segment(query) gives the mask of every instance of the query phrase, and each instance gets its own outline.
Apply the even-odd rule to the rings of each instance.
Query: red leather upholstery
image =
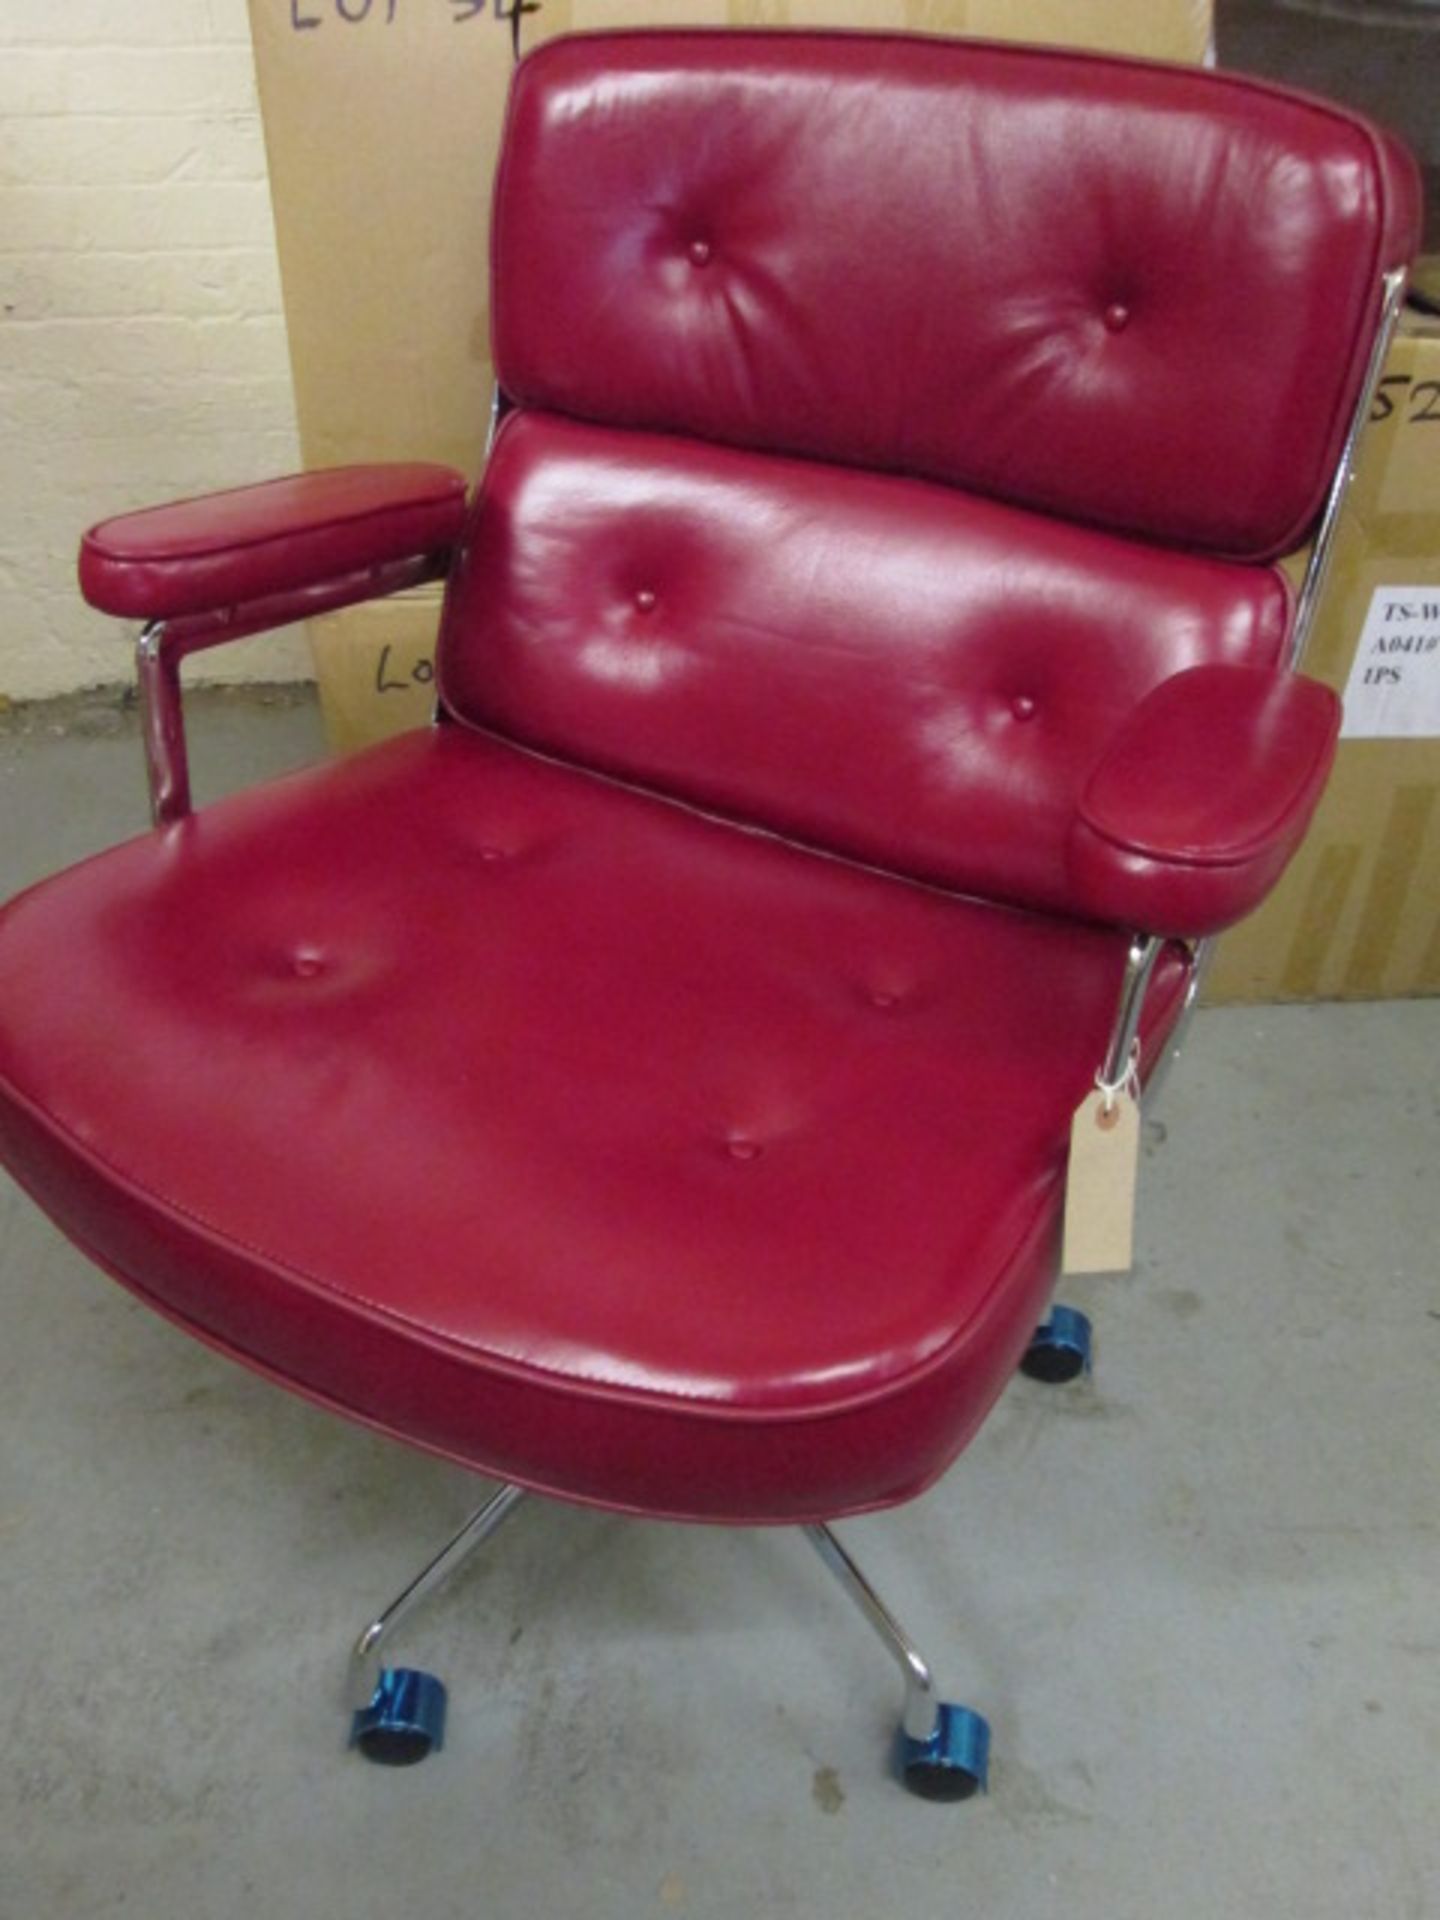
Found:
[[[514,87],[495,206],[492,305],[499,376],[514,399],[592,419],[922,474],[1059,514],[1247,558],[1272,557],[1298,544],[1323,500],[1356,395],[1376,318],[1380,270],[1410,259],[1418,242],[1418,177],[1408,155],[1344,109],[1235,77],[1066,53],[906,37],[652,33],[556,40],[523,61]]]
[[[1137,705],[1086,785],[1068,847],[1075,898],[1097,917],[1176,936],[1203,936],[1232,924],[1254,908],[1269,891],[1303,838],[1332,762],[1343,709],[1333,690],[1305,677],[1232,666],[1190,668],[1163,683]]]
[[[162,1310],[295,1387],[484,1470],[584,1500],[680,1515],[758,1521],[827,1515],[913,1494],[953,1458],[1011,1373],[1051,1285],[1067,1121],[1102,1052],[1125,946],[1116,934],[951,898],[726,826],[449,727],[248,794],[133,842],[23,896],[0,917],[0,1149],[21,1180],[92,1255]],[[1150,1014],[1152,1036],[1173,1017],[1180,968],[1168,962]]]
[[[1271,666],[1280,656],[1289,620],[1289,592],[1279,572],[1164,552],[924,483],[520,414],[504,426],[487,471],[474,530],[454,586],[440,657],[441,690],[453,712],[553,751],[843,853],[984,896],[1069,912],[1091,910],[1067,871],[1067,845],[1083,783],[1133,709],[1171,673],[1210,660]],[[1227,752],[1220,733],[1212,744],[1217,768]]]
[[[653,35],[554,42],[520,69],[497,198],[495,315],[503,380],[518,403],[467,523],[458,478],[435,468],[310,477],[110,523],[86,539],[85,590],[106,610],[178,619],[162,663],[297,597],[360,591],[366,569],[458,544],[440,661],[447,725],[183,819],[30,892],[0,915],[0,1154],[73,1238],[164,1313],[299,1390],[486,1471],[586,1502],[752,1522],[827,1517],[914,1494],[958,1453],[1015,1367],[1052,1282],[1069,1115],[1102,1061],[1131,924],[1187,933],[1229,917],[1267,885],[1301,830],[1333,738],[1333,703],[1273,676],[1291,616],[1285,586],[1257,560],[1304,532],[1328,482],[1378,312],[1378,277],[1414,237],[1413,172],[1387,141],[1344,112],[1232,79],[1018,49],[837,36]],[[1167,951],[1145,1007],[1145,1063],[1173,1021],[1186,969]]]
[[[465,515],[465,480],[444,466],[414,463],[348,467],[312,472],[131,513],[100,523],[83,536],[79,564],[80,589],[89,603],[106,613],[146,620],[209,612],[283,593],[364,568],[448,548],[459,535]]]

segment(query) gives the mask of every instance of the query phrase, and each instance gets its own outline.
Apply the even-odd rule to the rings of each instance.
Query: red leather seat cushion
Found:
[[[1047,1298],[1068,1117],[1100,1059],[1122,960],[1120,935],[952,897],[785,845],[449,726],[250,793],[102,856],[22,896],[0,916],[0,1152],[41,1203],[103,1265],[185,1325],[303,1391],[481,1469],[582,1500],[686,1516],[762,1521],[832,1514],[909,1496],[945,1467],[1001,1391]],[[1178,969],[1170,965],[1156,998],[1159,1019],[1174,1012]]]

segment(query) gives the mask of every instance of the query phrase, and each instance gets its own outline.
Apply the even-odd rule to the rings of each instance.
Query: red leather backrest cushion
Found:
[[[522,62],[513,89],[494,219],[494,337],[501,385],[517,400],[590,419],[930,476],[1053,513],[1234,556],[1268,558],[1299,543],[1321,504],[1361,378],[1383,270],[1415,251],[1418,185],[1409,157],[1354,115],[1243,79],[1088,56],[910,37],[662,33],[583,36],[551,43]]]
[[[1283,649],[1290,595],[1278,571],[1168,552],[922,482],[520,412],[503,426],[487,470],[469,543],[449,599],[440,657],[441,691],[452,712],[543,749],[863,860],[993,898],[1063,911],[1074,907],[1064,849],[1083,783],[1127,714],[1169,674],[1210,661],[1273,665]]]

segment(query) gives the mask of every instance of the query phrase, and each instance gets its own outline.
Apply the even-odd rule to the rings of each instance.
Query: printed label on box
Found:
[[[1342,736],[1356,738],[1440,736],[1440,583],[1417,586],[1379,586],[1374,591],[1345,690]]]

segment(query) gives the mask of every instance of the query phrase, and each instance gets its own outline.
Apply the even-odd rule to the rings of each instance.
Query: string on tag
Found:
[[[1107,1118],[1115,1112],[1117,1101],[1122,1094],[1127,1094],[1138,1105],[1140,1097],[1139,1068],[1140,1062],[1140,1044],[1137,1038],[1132,1040],[1124,1072],[1118,1081],[1106,1081],[1103,1067],[1097,1070],[1095,1084],[1102,1096],[1102,1111]]]

